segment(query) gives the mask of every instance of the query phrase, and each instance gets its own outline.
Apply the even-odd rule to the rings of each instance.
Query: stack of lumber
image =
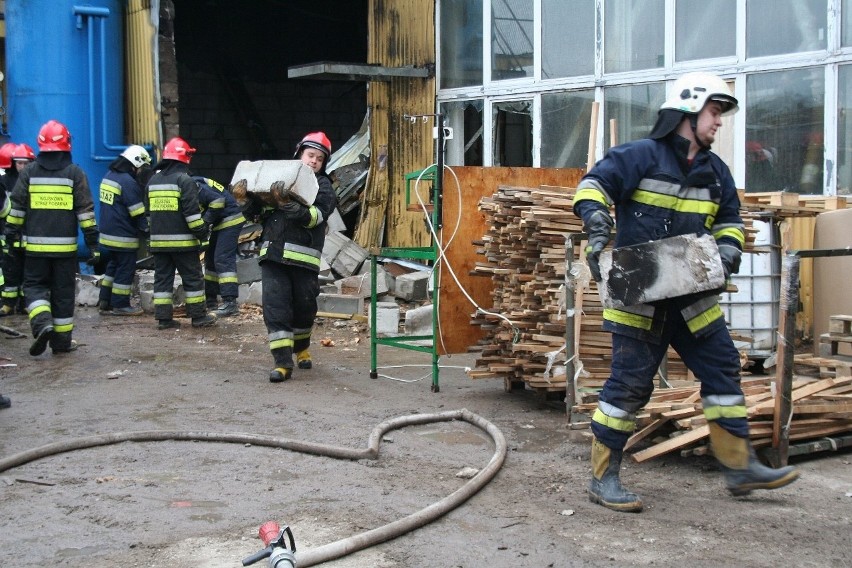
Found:
[[[709,429],[703,414],[698,386],[657,390],[649,403],[637,417],[637,429],[624,448],[628,450],[641,442],[647,446],[631,455],[634,461],[641,462],[675,451],[680,451],[681,455],[700,455],[709,452]],[[847,367],[835,377],[817,378],[800,375],[794,377],[792,396],[792,418],[789,438],[791,443],[845,433],[852,431],[852,378]],[[771,445],[775,404],[772,384],[773,378],[743,378],[742,385],[746,398],[752,445],[758,448]],[[593,402],[575,406],[578,411],[593,412],[596,406]],[[589,423],[581,423],[571,427],[587,427]]]
[[[474,273],[492,278],[493,285],[491,313],[475,313],[471,324],[480,326],[487,333],[477,347],[481,355],[468,375],[473,378],[503,378],[506,385],[522,382],[530,388],[548,391],[566,391],[566,382],[564,373],[566,320],[564,297],[566,247],[566,233],[582,233],[582,221],[573,214],[571,206],[575,189],[549,186],[530,188],[501,186],[493,196],[480,200],[479,209],[486,214],[489,230],[478,244],[477,252],[486,259],[476,263]],[[579,346],[578,366],[582,368],[577,383],[579,394],[593,396],[608,376],[611,357],[610,335],[601,331],[602,309],[594,281],[584,287],[578,279],[575,300]],[[671,350],[668,369],[669,383],[689,381],[685,367]],[[580,239],[575,239],[573,255],[577,260],[582,257]]]
[[[749,193],[739,190],[742,211],[744,216],[753,213],[763,214],[770,213],[777,217],[794,217],[813,216],[828,210],[844,209],[852,206],[852,202],[846,196],[804,195],[786,192],[771,192]]]

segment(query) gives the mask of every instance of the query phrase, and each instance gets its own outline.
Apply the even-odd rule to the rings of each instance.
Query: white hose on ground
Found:
[[[452,510],[474,495],[496,475],[505,460],[507,448],[503,434],[493,423],[465,409],[440,413],[407,415],[387,420],[376,426],[370,434],[366,449],[355,449],[252,434],[179,431],[139,431],[98,435],[49,444],[0,459],[0,472],[47,457],[77,450],[126,442],[177,441],[200,441],[247,444],[285,449],[297,452],[340,459],[377,459],[382,438],[388,432],[408,426],[457,420],[468,422],[486,432],[494,442],[494,453],[488,464],[464,485],[446,497],[408,516],[380,527],[303,552],[297,552],[297,566],[304,568],[332,560],[395,538],[431,522]]]

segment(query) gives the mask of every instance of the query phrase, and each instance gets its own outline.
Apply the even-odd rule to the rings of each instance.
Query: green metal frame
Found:
[[[436,267],[439,256],[439,244],[432,237],[432,245],[425,247],[386,247],[371,250],[370,259],[371,292],[370,315],[371,378],[378,378],[377,367],[377,345],[383,345],[431,354],[432,376],[431,392],[440,392],[439,377],[439,359],[437,345],[439,302],[439,272]],[[378,337],[376,331],[377,291],[377,257],[422,260],[431,261],[433,268],[432,278],[433,288],[432,315],[432,335],[425,335],[388,337]],[[410,205],[410,183],[418,179],[432,182],[432,206],[431,218],[432,226],[437,230],[440,226],[440,184],[435,182],[435,167],[431,166],[425,170],[416,171],[405,175],[406,203]],[[423,341],[429,341],[429,345],[424,345]]]

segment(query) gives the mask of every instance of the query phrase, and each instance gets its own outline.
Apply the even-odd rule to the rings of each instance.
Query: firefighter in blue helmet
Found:
[[[734,181],[727,165],[710,150],[723,116],[738,111],[738,102],[723,79],[707,73],[688,73],[674,82],[670,97],[662,105],[650,137],[612,148],[579,182],[573,205],[574,213],[582,218],[588,235],[587,259],[594,279],[601,281],[598,259],[616,225],[615,246],[620,247],[682,235],[712,235],[716,240],[726,278],[738,271],[745,236]],[[670,344],[701,382],[701,396],[713,451],[721,466],[730,493],[741,496],[755,489],[773,489],[792,483],[799,475],[793,467],[770,469],[759,462],[750,444],[746,404],[740,385],[740,361],[718,302],[719,290],[604,311],[604,329],[613,333],[611,374],[600,393],[598,407],[593,415],[592,477],[588,490],[591,501],[617,511],[641,511],[642,499],[622,486],[619,475],[623,449],[635,426],[637,412],[648,402],[653,390],[653,378]],[[612,205],[615,210],[615,223],[609,213]]]
[[[148,223],[145,213],[143,188],[150,172],[151,158],[145,147],[130,145],[109,165],[109,170],[100,185],[100,229],[99,246],[106,263],[104,277],[101,282],[98,307],[101,313],[122,316],[138,316],[144,312],[140,307],[131,306],[130,297],[140,242],[148,236]]]
[[[97,255],[98,230],[87,175],[71,160],[71,136],[64,124],[51,119],[41,127],[37,138],[39,153],[35,161],[21,172],[12,193],[12,208],[7,219],[6,234],[8,246],[15,246],[26,238],[23,285],[26,307],[34,339],[29,351],[32,356],[40,355],[50,345],[54,354],[74,351],[78,346],[72,339],[74,316],[77,265],[77,241],[78,225],[83,234],[85,243],[91,252],[93,261]]]
[[[237,304],[238,286],[236,267],[238,244],[240,232],[245,220],[240,206],[232,195],[222,184],[210,178],[195,176],[195,180],[199,186],[199,202],[203,212],[202,217],[206,223],[212,227],[209,244],[205,253],[205,289],[207,310],[214,310],[217,317],[227,317],[239,314],[239,308]],[[222,303],[218,304],[219,295],[222,299]]]

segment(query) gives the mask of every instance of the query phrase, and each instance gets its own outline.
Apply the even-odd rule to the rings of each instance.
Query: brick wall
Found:
[[[307,132],[324,130],[332,142],[333,150],[338,148],[357,132],[366,113],[366,84],[361,82],[339,82],[296,80],[263,83],[239,80],[232,81],[204,72],[191,71],[179,65],[179,101],[180,135],[198,150],[191,163],[193,173],[211,177],[227,185],[237,163],[242,160],[273,159],[291,159],[296,144]]]

